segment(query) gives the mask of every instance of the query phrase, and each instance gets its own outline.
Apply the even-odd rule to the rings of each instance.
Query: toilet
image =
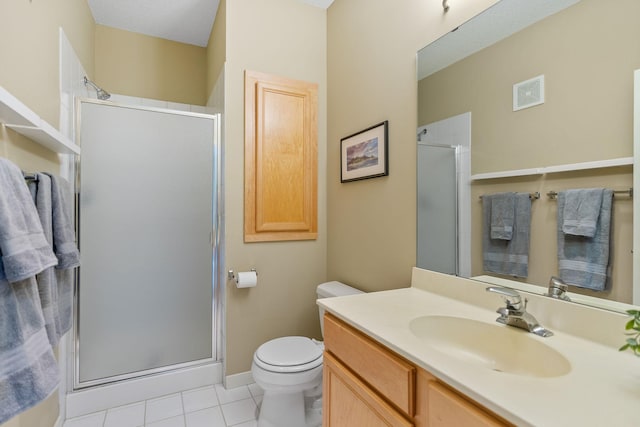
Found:
[[[299,336],[287,336],[268,341],[260,346],[254,354],[251,371],[255,382],[264,390],[258,421],[258,427],[316,427],[321,425],[322,389],[322,369],[324,345],[321,341]],[[320,284],[317,288],[317,299],[363,293],[358,290],[339,282],[333,281]],[[322,332],[324,310],[319,308],[320,323]]]

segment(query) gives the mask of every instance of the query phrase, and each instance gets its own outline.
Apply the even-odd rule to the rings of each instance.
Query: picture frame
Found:
[[[388,160],[388,121],[384,121],[361,131],[341,139],[340,147],[341,151],[341,183],[367,179],[389,175]]]

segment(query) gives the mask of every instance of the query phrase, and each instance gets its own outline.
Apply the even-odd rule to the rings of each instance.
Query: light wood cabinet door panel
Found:
[[[406,419],[396,410],[371,389],[329,353],[324,352],[324,374],[323,390],[324,402],[323,427],[355,427],[359,426],[374,427],[411,427],[415,425]]]
[[[317,239],[317,84],[294,80],[252,71],[246,71],[245,78],[245,223],[244,238],[246,242],[295,240]]]

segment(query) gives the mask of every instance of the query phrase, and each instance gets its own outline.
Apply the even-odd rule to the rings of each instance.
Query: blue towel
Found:
[[[79,264],[79,254],[74,240],[75,234],[70,223],[71,219],[68,191],[70,187],[61,177],[39,173],[37,182],[33,181],[29,183],[29,188],[35,199],[36,207],[47,241],[54,249],[59,262],[56,267],[47,268],[36,276],[39,294],[48,337],[51,345],[55,347],[63,335],[70,330],[72,324],[73,278],[73,268]]]
[[[75,239],[75,233],[72,213],[73,199],[72,187],[67,181],[57,175],[49,175],[51,179],[51,189],[53,249],[58,260],[58,264],[55,269],[56,280],[58,289],[58,338],[70,330],[72,324],[73,302],[73,286],[74,268],[80,266],[80,256]]]
[[[491,222],[490,227],[491,235],[491,239],[511,240],[513,235],[513,228],[515,212],[515,197],[516,193],[510,192],[508,193],[498,193],[491,196]]]
[[[49,396],[57,388],[59,381],[59,371],[53,351],[48,339],[40,306],[36,281],[32,278],[12,283],[7,282],[2,270],[0,276],[0,425],[20,413],[34,406]]]
[[[57,305],[58,307],[58,294],[54,266],[44,269],[44,270],[36,275],[37,288],[48,338],[52,347],[56,346],[59,340],[58,331],[59,320]],[[47,242],[51,245],[53,244],[52,229],[51,188],[51,180],[47,175],[41,174],[37,174],[37,181],[31,181],[28,185],[35,202],[36,208],[43,230]]]
[[[492,195],[486,195],[482,196],[483,210],[483,265],[484,271],[523,278],[528,276],[528,260],[530,236],[531,210],[531,201],[528,193],[515,193],[515,205],[512,240],[494,239],[490,238]]]
[[[592,189],[586,189],[568,190],[564,192],[565,202],[564,204],[562,229],[565,234],[570,234],[579,236],[594,237],[596,230],[597,221],[600,213],[604,188],[594,188]]]
[[[59,380],[58,367],[47,334],[35,277],[40,271],[55,265],[57,261],[45,237],[32,199],[19,168],[5,159],[0,158],[0,364],[0,424],[38,403],[50,395],[57,387]]]
[[[53,249],[58,260],[58,269],[70,269],[80,265],[80,255],[76,245],[73,219],[71,213],[71,208],[73,201],[71,187],[69,183],[59,176],[49,174],[51,181],[51,194],[53,238]]]
[[[56,265],[58,261],[46,239],[30,193],[19,168],[7,160],[0,157],[0,248],[2,252],[2,262],[6,278],[10,283],[32,277],[46,268]]]
[[[601,206],[597,221],[595,235],[592,237],[578,236],[564,233],[562,225],[564,221],[563,217],[566,203],[566,192],[558,192],[558,225],[557,229],[559,277],[570,285],[581,287],[597,291],[601,291],[606,288],[608,276],[609,262],[613,191],[606,189],[603,193]]]

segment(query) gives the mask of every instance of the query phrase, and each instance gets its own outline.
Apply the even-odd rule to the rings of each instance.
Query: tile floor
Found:
[[[253,384],[227,390],[221,384],[200,388],[114,408],[80,417],[66,420],[62,427],[232,427],[257,427],[256,416],[257,408],[261,401],[263,392],[257,385]]]

